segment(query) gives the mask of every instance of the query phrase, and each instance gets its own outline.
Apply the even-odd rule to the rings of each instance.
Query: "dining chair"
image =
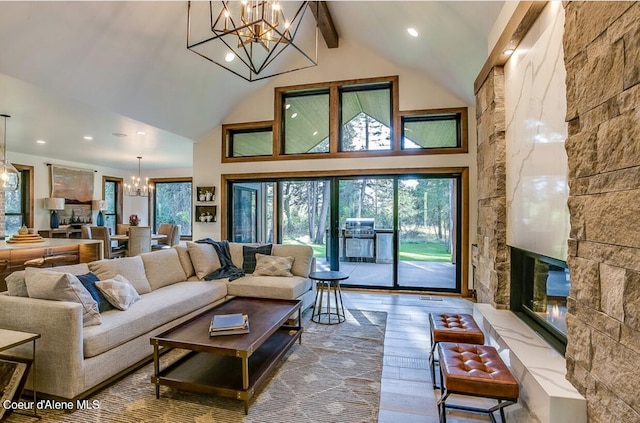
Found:
[[[91,239],[99,239],[103,241],[103,245],[104,257],[109,259],[118,258],[124,257],[126,251],[124,248],[116,247],[117,248],[112,247],[112,243],[110,235],[107,227],[99,226],[90,226]]]
[[[151,228],[148,226],[131,226],[129,229],[129,239],[128,243],[127,256],[131,257],[147,252],[151,252]]]
[[[152,250],[157,250],[169,248],[179,243],[180,237],[180,229],[179,225],[165,223],[161,223],[158,228],[158,234],[166,235],[166,237],[157,241],[157,243],[152,245]]]
[[[91,232],[91,226],[89,225],[82,225],[81,228],[81,238],[84,239],[92,239]]]
[[[126,235],[128,230],[129,230],[130,225],[128,224],[123,224],[120,223],[116,224],[116,234],[119,235]]]

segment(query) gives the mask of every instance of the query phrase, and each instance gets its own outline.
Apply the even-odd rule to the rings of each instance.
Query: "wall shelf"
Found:
[[[196,195],[195,202],[201,204],[215,204],[215,186],[198,186],[196,189]]]
[[[200,223],[212,223],[217,221],[217,205],[195,205],[195,213],[194,218],[195,222]],[[210,220],[202,221],[201,218],[202,214],[207,215],[207,213],[212,216]]]

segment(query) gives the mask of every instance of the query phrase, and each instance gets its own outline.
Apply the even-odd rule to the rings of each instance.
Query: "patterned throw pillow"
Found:
[[[293,276],[291,269],[294,261],[294,257],[290,256],[285,257],[281,256],[275,256],[259,254],[255,254],[257,260],[253,276]]]
[[[99,281],[99,278],[93,273],[90,272],[82,275],[75,275],[78,279],[87,290],[91,296],[97,303],[99,312],[101,312],[113,309],[113,307],[95,285],[95,283]]]
[[[256,254],[270,255],[272,250],[272,244],[263,245],[254,247],[250,246],[243,246],[243,263],[242,267],[245,273],[249,274],[254,272],[256,265]]]
[[[113,306],[121,310],[127,310],[130,305],[141,298],[135,289],[127,279],[118,274],[114,278],[100,281],[95,284]]]

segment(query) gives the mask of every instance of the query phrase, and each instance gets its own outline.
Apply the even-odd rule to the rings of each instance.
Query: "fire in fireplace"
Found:
[[[511,309],[525,321],[539,331],[547,340],[559,350],[564,352],[566,345],[566,323],[567,301],[570,285],[570,277],[568,268],[565,262],[523,250],[511,248]]]

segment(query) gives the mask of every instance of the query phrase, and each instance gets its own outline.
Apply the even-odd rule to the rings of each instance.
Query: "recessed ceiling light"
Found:
[[[112,133],[113,136],[118,137],[126,137],[127,135],[128,134],[120,133],[114,132],[116,133]]]
[[[46,144],[46,141],[44,140],[36,140],[36,143],[41,144]]]
[[[416,29],[412,28],[408,28],[407,31],[412,37],[418,37],[419,35],[418,31]]]
[[[294,112],[291,116],[292,119],[297,117],[298,116],[297,111],[295,114]]]
[[[314,131],[313,134],[313,136],[316,136],[318,133],[318,131]]]
[[[84,140],[90,141],[94,139],[93,138],[92,136],[84,136],[84,138],[83,136]]]
[[[234,60],[236,56],[233,52],[230,52],[225,55],[225,60],[226,62],[230,62]]]
[[[503,51],[504,54],[508,56],[513,54],[515,50],[513,49],[507,49]]]
[[[286,104],[285,106],[285,110],[286,108],[288,110],[291,106],[291,104]]]
[[[146,135],[146,132],[144,131],[137,131],[136,134],[141,135]]]

